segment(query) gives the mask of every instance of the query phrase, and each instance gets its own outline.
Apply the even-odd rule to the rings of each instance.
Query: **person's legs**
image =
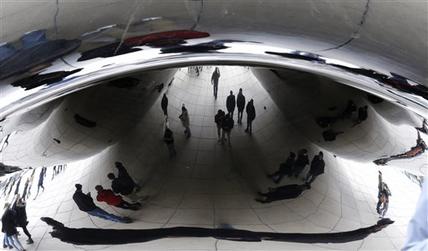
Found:
[[[231,131],[227,131],[229,132],[226,132],[228,140],[229,147],[231,144]]]
[[[16,249],[21,251],[24,250],[24,249],[18,238],[16,234],[14,235],[8,236],[9,243],[10,241],[12,245],[12,246],[16,248]]]
[[[222,134],[221,143],[223,144],[225,142],[226,132],[225,130],[222,130]]]
[[[7,248],[7,247],[11,248],[12,247],[8,240],[8,237],[6,233],[4,234],[3,243],[3,248]]]
[[[388,202],[384,202],[383,205],[381,214],[382,218],[384,217],[388,209],[388,205],[389,203]]]
[[[21,228],[22,228],[24,233],[25,233],[26,236],[27,234],[28,240],[27,242],[31,242],[32,244],[32,240],[31,235],[28,230],[26,226],[22,226]]]
[[[217,131],[218,139],[220,142],[221,138],[221,126],[217,125]]]
[[[249,123],[249,132],[251,135],[252,131],[252,120],[250,120]]]
[[[246,132],[250,131],[249,130],[250,125],[251,121],[251,120],[247,118],[247,127],[245,131]]]
[[[121,222],[121,223],[125,222],[124,218],[111,214],[107,212],[100,208],[97,208],[91,211],[88,211],[87,213],[93,216],[94,216],[108,220],[116,222]]]

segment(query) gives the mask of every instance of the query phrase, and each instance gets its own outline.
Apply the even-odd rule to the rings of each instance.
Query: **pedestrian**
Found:
[[[252,134],[252,124],[256,116],[256,113],[255,108],[253,103],[253,99],[251,99],[248,103],[246,107],[247,119],[247,127],[245,131],[246,132],[250,134]]]
[[[211,82],[211,83],[213,86],[213,92],[215,99],[217,99],[218,85],[219,80],[220,76],[220,72],[218,67],[215,67],[215,69],[212,75]]]
[[[380,219],[384,217],[388,209],[389,205],[389,196],[391,196],[391,194],[390,190],[388,186],[383,180],[382,176],[382,172],[379,171],[378,178],[378,201],[376,206],[376,210],[379,215]]]
[[[298,155],[295,164],[294,163],[293,173],[295,177],[298,177],[299,175],[303,170],[308,163],[309,165],[309,160],[306,149],[301,149],[298,153]]]
[[[50,180],[53,180],[57,172],[56,170],[56,166],[57,165],[53,166],[52,179]]]
[[[230,116],[233,120],[233,115],[236,103],[235,96],[234,96],[232,91],[230,91],[230,95],[227,97],[226,102],[226,106],[228,113],[228,114],[232,115]]]
[[[28,192],[30,181],[30,177],[28,178],[27,179],[24,186],[22,198],[27,199]]]
[[[18,233],[17,228],[16,217],[16,213],[11,207],[10,203],[5,203],[5,211],[2,217],[2,231],[4,234],[3,244],[3,248],[7,248],[12,249],[14,246],[17,250],[21,251],[25,251],[25,250],[19,240],[17,234]]]
[[[217,128],[218,141],[220,142],[221,140],[221,135],[222,125],[225,118],[225,112],[222,110],[220,108],[215,116],[214,120],[216,124]]]
[[[165,128],[164,137],[164,141],[167,146],[169,153],[169,157],[172,158],[176,155],[176,152],[174,144],[174,139],[172,130],[171,130],[167,127]]]
[[[44,189],[43,182],[44,184],[44,179],[46,176],[46,172],[47,168],[46,167],[42,167],[39,177],[38,185],[37,189],[37,193],[34,199],[38,196],[40,189],[41,187],[43,190],[44,193]]]
[[[140,186],[133,181],[135,180],[132,179],[127,171],[121,162],[115,162],[115,166],[118,170],[118,177],[114,177],[116,176],[112,173],[110,173],[106,176],[111,180],[112,180],[111,186],[113,191],[116,193],[124,195],[124,196],[129,195],[134,192],[135,188],[137,192],[140,188]]]
[[[310,169],[307,174],[305,180],[305,184],[309,185],[310,186],[312,182],[316,179],[316,177],[324,173],[325,161],[324,163],[323,157],[323,153],[321,150],[318,155],[315,155],[311,163],[311,165]]]
[[[167,110],[168,104],[168,99],[166,95],[166,93],[164,93],[161,101],[161,107],[165,116],[168,116]]]
[[[296,156],[294,152],[290,152],[290,153],[286,161],[280,164],[279,170],[272,174],[269,174],[268,177],[272,179],[276,184],[280,182],[285,175],[287,175],[289,178],[293,173],[293,168],[295,161]]]
[[[105,189],[100,185],[96,185],[95,188],[97,192],[97,198],[96,196],[97,201],[101,202],[105,202],[109,205],[117,207],[124,209],[137,210],[141,208],[141,203],[130,203],[126,201],[119,195],[115,195],[113,191],[110,189]]]
[[[16,215],[16,220],[17,226],[22,228],[24,233],[28,236],[27,244],[32,244],[33,242],[31,235],[28,230],[27,227],[28,223],[26,209],[26,203],[24,197],[20,197],[18,193],[16,201],[13,206],[13,210],[15,211]]]
[[[222,145],[226,140],[226,134],[227,136],[228,145],[231,146],[231,138],[230,140],[231,131],[234,125],[234,121],[230,113],[229,113],[225,115],[225,118],[222,124]]]
[[[184,133],[187,139],[188,138],[191,136],[190,125],[190,121],[187,109],[186,110],[184,103],[182,106],[182,112],[179,118],[182,123],[182,124],[185,129]]]
[[[131,223],[132,221],[130,218],[126,217],[117,216],[109,213],[100,208],[95,205],[89,191],[86,195],[82,191],[82,185],[80,184],[75,184],[76,190],[74,194],[73,195],[73,199],[80,210],[89,214],[90,215],[115,222],[127,223]]]
[[[238,116],[238,124],[242,125],[242,119],[243,113],[245,106],[245,97],[242,92],[242,88],[240,88],[237,97],[236,104],[237,102]]]

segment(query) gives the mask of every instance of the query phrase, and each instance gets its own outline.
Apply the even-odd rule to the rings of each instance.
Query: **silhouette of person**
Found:
[[[52,179],[51,179],[52,181],[57,173],[57,169],[56,164],[54,167],[53,165]]]
[[[41,187],[43,190],[44,192],[44,185],[43,187],[44,179],[46,176],[46,172],[47,168],[46,167],[42,167],[39,177],[38,185],[37,190],[37,192],[35,197],[35,199],[38,195]]]
[[[172,130],[171,130],[167,127],[165,128],[164,137],[164,141],[167,146],[169,153],[169,157],[172,158],[176,155],[176,152],[174,144],[174,139]]]
[[[217,113],[214,118],[215,124],[216,122],[217,129],[218,141],[221,141],[221,135],[222,125],[225,118],[225,112],[220,109],[219,109]]]
[[[285,175],[289,176],[289,178],[292,174],[296,156],[294,152],[290,152],[290,153],[286,161],[280,164],[279,170],[272,174],[269,174],[268,177],[272,179],[275,183],[279,183]]]
[[[215,67],[215,69],[212,75],[211,79],[211,83],[213,86],[213,94],[215,98],[216,99],[217,99],[218,85],[219,80],[220,76],[220,72],[218,67]]]
[[[358,111],[358,115],[357,119],[354,124],[353,126],[355,126],[361,123],[367,119],[368,117],[368,107],[367,105],[365,106],[359,107]]]
[[[312,182],[316,179],[316,177],[324,173],[325,161],[324,163],[323,157],[323,153],[321,150],[317,156],[316,154],[312,160],[310,169],[307,174],[305,179],[305,183],[310,186]]]
[[[231,131],[234,125],[234,121],[230,113],[229,113],[225,115],[225,118],[222,124],[222,142],[223,144],[226,140],[225,138],[227,134],[227,137],[228,145],[231,146],[231,138],[230,140]]]
[[[188,138],[191,136],[190,126],[190,122],[189,115],[187,109],[186,110],[184,103],[182,106],[182,112],[179,118],[182,123],[182,124],[185,129],[184,133],[187,139]]]
[[[97,198],[96,196],[97,201],[101,202],[105,202],[109,205],[111,205],[119,208],[133,210],[137,210],[141,208],[141,204],[139,203],[130,203],[126,201],[119,195],[115,195],[111,189],[105,189],[100,185],[96,185],[95,188],[97,192]]]
[[[3,248],[9,247],[7,248],[11,249],[14,247],[18,250],[21,251],[25,251],[17,236],[18,232],[17,230],[16,213],[11,207],[10,203],[6,202],[4,208],[5,206],[5,212],[3,213],[2,220],[2,232],[4,233]]]
[[[82,185],[80,184],[75,184],[76,190],[74,194],[73,195],[73,199],[80,210],[89,214],[90,215],[115,222],[127,223],[131,223],[132,222],[130,218],[126,217],[122,217],[111,214],[96,206],[93,201],[89,191],[86,195],[82,191]]]
[[[242,119],[243,113],[245,106],[245,97],[242,92],[242,88],[240,88],[237,97],[236,104],[237,102],[238,116],[238,124],[242,124]]]
[[[303,170],[308,163],[309,165],[309,161],[306,149],[301,149],[298,153],[298,155],[294,165],[293,171],[293,175],[296,177],[298,177]]]
[[[165,93],[164,92],[161,102],[161,107],[165,116],[168,116],[167,110],[168,104],[168,99]]]
[[[11,135],[10,132],[5,138],[5,139],[0,150],[1,153],[9,144],[9,139]]]
[[[115,162],[115,166],[118,170],[118,177],[114,177],[116,176],[112,173],[109,173],[107,176],[112,182],[111,186],[113,191],[116,193],[121,194],[126,196],[127,195],[131,194],[134,190],[134,189],[138,190],[141,188],[134,181],[130,176],[125,168],[121,162]]]
[[[226,102],[226,107],[228,112],[231,116],[232,119],[233,117],[233,115],[236,103],[235,96],[234,96],[232,91],[230,91],[230,95],[227,97]]]
[[[245,131],[246,132],[250,134],[252,133],[252,124],[256,116],[256,113],[255,108],[253,103],[253,99],[251,99],[247,104],[246,108],[247,118],[247,127]]]
[[[268,203],[279,200],[292,199],[296,198],[301,195],[304,190],[310,189],[309,185],[305,184],[301,185],[296,184],[292,184],[290,185],[286,185],[275,188],[268,188],[269,192],[265,193],[260,193],[258,194],[262,197],[260,198],[256,198],[255,200],[261,203]]]
[[[17,226],[22,228],[24,232],[27,236],[28,237],[27,244],[32,244],[33,242],[31,235],[28,230],[27,227],[28,223],[26,209],[26,204],[25,199],[18,194],[16,200],[16,201],[13,206],[13,209],[16,213],[16,218]]]
[[[382,219],[384,217],[388,209],[389,203],[389,196],[391,196],[391,193],[389,189],[387,184],[384,181],[383,183],[382,172],[379,171],[378,180],[378,201],[376,206],[376,210]]]

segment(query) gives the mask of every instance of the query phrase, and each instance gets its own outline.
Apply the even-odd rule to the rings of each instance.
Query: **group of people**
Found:
[[[18,236],[18,232],[17,228],[20,227],[27,236],[27,244],[31,244],[34,242],[27,228],[28,223],[26,209],[26,199],[17,194],[14,200],[13,199],[14,203],[5,203],[4,209],[5,210],[2,216],[2,232],[4,233],[3,244],[4,249],[8,248],[10,249],[15,248],[20,251],[25,250],[19,240]]]
[[[107,176],[111,181],[111,189],[106,189],[99,185],[94,186],[97,193],[96,199],[100,202],[104,202],[111,206],[129,210],[137,210],[141,208],[141,203],[137,202],[132,203],[125,200],[122,196],[131,196],[134,192],[138,192],[141,188],[131,177],[121,162],[115,162],[115,166],[118,170],[117,178],[114,173],[108,173]],[[95,205],[94,201],[90,193],[83,193],[81,184],[75,184],[76,191],[73,196],[74,201],[80,210],[89,214],[90,215],[115,222],[126,223],[130,223],[133,221],[128,217],[118,216],[107,212],[99,207]]]
[[[247,125],[245,132],[252,134],[252,124],[256,116],[253,98],[246,105],[246,100],[241,87],[236,98],[232,90],[226,100],[226,107],[227,113],[220,108],[214,118],[215,124],[216,122],[218,141],[224,144],[226,141],[230,147],[232,141],[230,140],[231,132],[234,126],[234,112],[237,107],[238,115],[237,121],[241,126],[244,108],[247,114]],[[163,136],[163,140],[166,145],[167,146],[170,158],[176,157],[176,151],[174,143],[174,134],[168,125],[168,97],[164,92],[161,102],[161,108],[165,117],[165,127]],[[181,108],[181,113],[179,118],[184,128],[184,133],[187,139],[191,137],[190,122],[189,113],[184,103]],[[220,72],[218,67],[215,67],[214,71],[212,74],[211,82],[213,86],[214,97],[217,98],[218,84],[220,76]],[[198,72],[200,71],[199,67],[194,69],[199,69]]]
[[[262,203],[267,203],[278,200],[289,199],[298,197],[303,191],[311,188],[311,185],[318,176],[324,173],[325,163],[323,159],[323,152],[321,151],[316,155],[314,156],[311,162],[310,168],[304,179],[304,184],[294,184],[282,186],[274,188],[268,188],[268,193],[259,193],[260,197],[255,200]],[[304,169],[309,164],[309,160],[306,149],[302,149],[298,151],[297,158],[294,152],[291,151],[285,162],[281,163],[279,168],[276,172],[266,175],[276,184],[278,184],[284,176],[293,177],[293,176],[297,178]]]

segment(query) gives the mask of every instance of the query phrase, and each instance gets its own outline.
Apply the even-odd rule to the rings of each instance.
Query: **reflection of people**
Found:
[[[230,113],[231,117],[232,119],[233,117],[233,115],[235,108],[236,103],[235,96],[234,96],[232,91],[230,91],[230,95],[227,97],[226,102],[226,107],[229,115]]]
[[[126,217],[122,217],[111,214],[98,207],[94,204],[93,200],[90,195],[90,193],[84,194],[82,191],[82,185],[80,184],[75,184],[76,190],[73,196],[73,200],[74,200],[80,210],[89,214],[90,215],[104,219],[116,222],[126,223],[130,223],[131,221],[130,219]]]
[[[305,183],[309,185],[316,179],[316,177],[324,173],[325,161],[324,163],[323,157],[323,153],[321,150],[318,155],[314,156],[313,160],[312,160],[310,169],[307,174],[305,179]]]
[[[46,169],[47,169],[46,167],[42,167],[39,177],[38,185],[37,189],[37,193],[35,197],[37,197],[39,193],[41,187],[42,188],[44,192],[44,185],[43,187],[44,179],[46,176]]]
[[[268,175],[275,183],[279,183],[285,175],[289,176],[289,178],[292,174],[293,168],[295,162],[295,158],[296,156],[294,152],[290,152],[290,153],[286,161],[280,164],[279,170],[272,174]]]
[[[361,123],[367,119],[368,117],[368,106],[366,105],[367,106],[363,106],[358,109],[358,116],[353,126],[355,126]]]
[[[174,141],[173,132],[167,127],[166,126],[164,133],[164,137],[163,139],[165,143],[167,146],[169,153],[169,157],[172,158],[176,155],[176,149],[175,151]]]
[[[428,220],[427,222],[428,216],[428,181],[425,181],[423,185],[419,200],[417,204],[415,213],[409,223],[407,231],[407,238],[405,242],[404,246],[402,250],[404,251],[415,250],[428,250]]]
[[[301,149],[300,151],[299,149],[298,155],[293,168],[293,175],[296,177],[300,176],[299,175],[303,170],[308,163],[309,165],[309,160],[306,149]]]
[[[256,113],[253,100],[252,98],[248,103],[246,107],[247,119],[247,127],[245,131],[246,132],[250,134],[252,133],[252,125],[254,118],[255,120],[256,114]]]
[[[222,125],[225,118],[225,112],[222,110],[220,108],[215,116],[214,120],[216,124],[217,128],[218,141],[221,141],[221,135]]]
[[[325,141],[332,141],[336,140],[337,135],[344,133],[343,131],[336,131],[332,129],[329,129],[325,131],[322,134],[322,135]]]
[[[417,130],[426,134],[428,134],[428,124],[426,119],[423,119],[422,126],[420,127],[416,127]]]
[[[376,210],[382,219],[384,217],[388,209],[389,203],[389,196],[391,196],[391,193],[386,183],[384,182],[383,181],[382,174],[379,170],[378,181],[378,201],[376,206]]]
[[[240,88],[237,96],[236,103],[238,111],[238,124],[242,124],[242,119],[243,113],[245,106],[245,97],[242,92],[242,88]]]
[[[428,149],[427,145],[421,137],[419,131],[417,132],[418,136],[418,137],[416,141],[416,145],[412,147],[411,148],[410,150],[404,153],[395,155],[385,158],[378,159],[373,161],[375,164],[380,165],[386,165],[388,161],[399,159],[403,159],[412,158],[417,156],[425,152],[426,149]]]
[[[115,166],[118,170],[118,177],[114,177],[116,176],[112,173],[109,173],[107,176],[112,182],[111,186],[113,191],[116,193],[121,194],[126,196],[127,195],[131,194],[134,190],[136,187],[138,191],[139,187],[130,176],[125,168],[121,162],[115,162]]]
[[[168,103],[168,99],[166,95],[167,94],[163,94],[163,96],[161,102],[161,107],[165,116],[169,115],[168,114],[167,111]]]
[[[228,112],[225,117],[222,124],[222,145],[226,140],[226,134],[229,147],[231,144],[231,132],[234,125],[234,121],[230,114]]]
[[[218,83],[220,76],[220,72],[218,67],[215,67],[215,69],[212,75],[211,82],[211,83],[213,86],[213,92],[215,99],[217,99]]]
[[[338,117],[340,118],[343,119],[351,118],[352,114],[358,109],[353,101],[354,100],[348,100],[347,106],[346,107],[342,114]]]
[[[16,218],[17,226],[22,228],[24,232],[27,236],[28,238],[27,242],[28,244],[32,244],[33,242],[31,235],[28,230],[27,227],[28,223],[26,209],[26,203],[23,196],[22,199],[18,193],[18,195],[16,201],[13,207],[13,209],[16,213]]]
[[[191,136],[190,125],[190,121],[188,112],[184,104],[182,106],[182,112],[179,118],[182,123],[182,124],[185,129],[184,133],[187,139],[188,138]]]
[[[261,203],[269,203],[273,201],[296,198],[300,195],[301,195],[303,191],[309,189],[309,185],[305,184],[301,185],[295,184],[290,184],[292,185],[287,185],[275,188],[269,188],[269,192],[265,193],[260,193],[258,194],[262,197],[260,198],[256,198],[255,200]]]
[[[101,185],[96,185],[95,188],[97,192],[97,198],[96,196],[97,201],[104,202],[105,202],[109,205],[110,205],[124,209],[137,210],[141,207],[141,203],[130,203],[126,201],[119,195],[115,195],[112,190],[108,189],[104,189]]]
[[[14,247],[18,250],[22,251],[25,250],[19,240],[17,236],[18,230],[17,232],[16,213],[15,211],[11,209],[11,205],[9,203],[5,203],[5,211],[2,217],[2,232],[4,233],[3,248],[9,247],[8,248],[12,249],[12,247]]]

